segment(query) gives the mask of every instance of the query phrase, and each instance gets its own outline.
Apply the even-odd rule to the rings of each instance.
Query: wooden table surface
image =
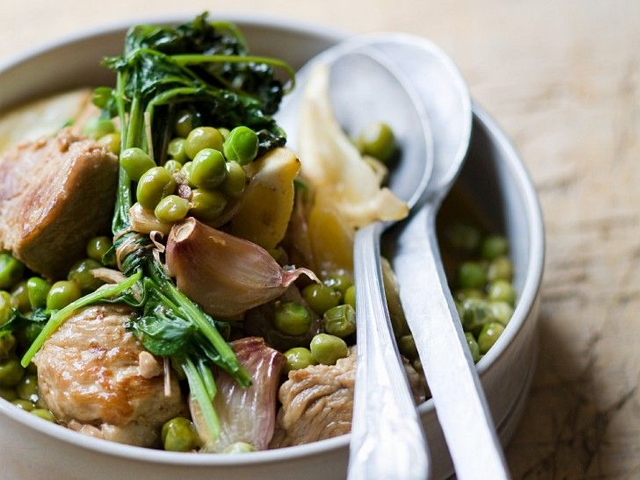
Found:
[[[71,32],[124,19],[178,11],[253,12],[319,22],[354,32],[399,30],[422,35],[440,44],[461,67],[475,99],[497,119],[521,152],[540,194],[547,228],[547,258],[540,318],[541,356],[525,416],[506,453],[515,480],[628,480],[640,478],[640,227],[640,0],[340,0],[204,1],[192,0],[113,0],[97,2],[70,0],[5,0],[0,19],[0,61],[21,50]]]

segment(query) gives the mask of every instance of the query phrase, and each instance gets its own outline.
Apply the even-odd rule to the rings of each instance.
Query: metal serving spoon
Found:
[[[510,478],[504,456],[477,372],[469,350],[447,282],[439,252],[435,224],[437,211],[461,169],[470,138],[472,116],[469,96],[465,83],[456,67],[442,51],[426,40],[405,35],[391,34],[381,37],[374,45],[391,58],[396,67],[405,73],[416,88],[427,111],[433,132],[435,157],[434,169],[425,197],[398,235],[393,263],[400,286],[400,294],[407,321],[414,337],[435,405],[439,422],[443,430],[459,480],[502,480]]]
[[[379,247],[380,235],[390,223],[375,222],[357,230],[354,243],[354,278],[356,287],[357,361],[350,453],[349,480],[397,479],[402,480],[425,480],[429,471],[428,453],[422,428],[395,343],[383,288]],[[330,96],[337,119],[346,131],[357,132],[375,120],[382,120],[392,125],[402,152],[398,166],[393,170],[389,185],[396,195],[413,207],[426,188],[432,168],[432,148],[430,130],[424,109],[412,87],[378,51],[368,48],[365,41],[354,45],[347,42],[322,53],[301,70],[297,78],[301,87],[284,101],[277,118],[295,144],[299,103],[306,78],[315,64],[322,63],[330,65]]]

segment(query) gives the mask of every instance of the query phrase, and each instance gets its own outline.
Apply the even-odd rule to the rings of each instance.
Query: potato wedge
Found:
[[[293,152],[284,148],[276,148],[249,166],[251,179],[242,198],[242,205],[231,221],[231,234],[251,241],[268,250],[274,248],[283,239],[292,213],[294,198],[294,186],[293,182],[300,169],[300,162]]]
[[[352,272],[353,268],[353,251],[354,231],[346,222],[344,218],[332,202],[316,201],[311,209],[308,220],[309,239],[315,265],[315,271],[322,273],[344,270]]]

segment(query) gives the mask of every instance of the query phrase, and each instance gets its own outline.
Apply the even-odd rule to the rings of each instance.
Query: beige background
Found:
[[[524,420],[506,453],[516,480],[640,479],[640,360],[640,88],[640,1],[634,0],[359,0],[289,1],[105,0],[98,2],[70,0],[3,0],[0,18],[0,59],[70,32],[128,18],[180,11],[255,12],[319,22],[354,32],[399,30],[427,36],[441,45],[459,64],[477,101],[495,116],[520,149],[539,190],[546,219],[548,251],[541,312],[542,355]]]

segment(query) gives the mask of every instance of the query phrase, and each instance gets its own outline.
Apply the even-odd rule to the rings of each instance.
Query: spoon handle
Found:
[[[436,206],[428,203],[415,212],[398,237],[394,266],[400,286],[400,295],[408,324],[414,337],[434,402],[438,419],[443,431],[454,465],[458,480],[504,480],[510,478],[502,450],[481,384],[466,341],[454,302],[449,290],[438,247],[435,228]]]
[[[428,454],[422,428],[394,338],[384,292],[379,251],[383,223],[375,222],[358,230],[355,237],[354,250],[354,273],[356,289],[357,353],[357,363],[348,480],[426,480],[429,470]]]

